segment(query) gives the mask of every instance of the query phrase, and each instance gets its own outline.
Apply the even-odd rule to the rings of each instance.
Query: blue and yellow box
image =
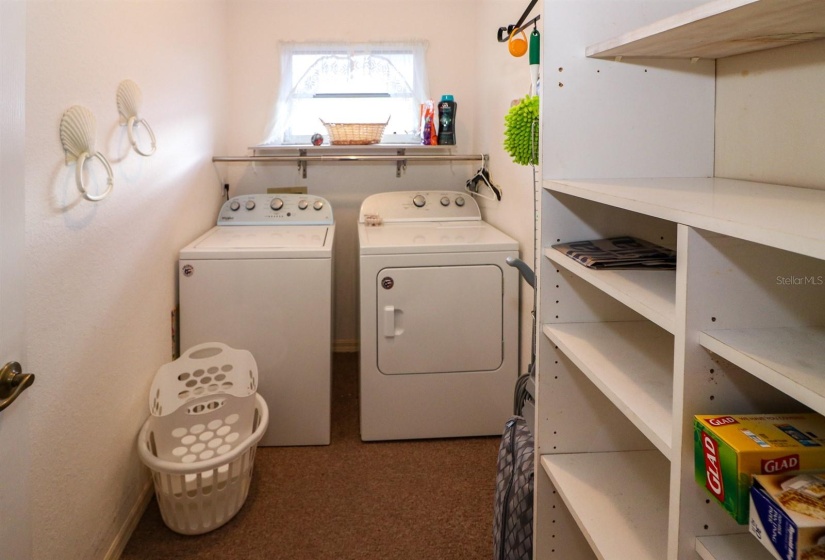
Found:
[[[751,490],[750,517],[749,530],[776,559],[783,560],[816,560],[825,558],[825,480],[823,472],[792,475],[754,475]]]

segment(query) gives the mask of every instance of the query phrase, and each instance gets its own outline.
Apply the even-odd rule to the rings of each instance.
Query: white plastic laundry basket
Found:
[[[240,510],[247,496],[253,468],[255,450],[268,424],[268,410],[265,401],[257,392],[257,366],[249,351],[233,349],[221,343],[206,343],[191,348],[180,358],[160,368],[155,377],[150,394],[150,415],[139,433],[138,448],[142,460],[152,472],[156,495],[163,520],[170,529],[183,534],[199,534],[218,528],[229,520]]]

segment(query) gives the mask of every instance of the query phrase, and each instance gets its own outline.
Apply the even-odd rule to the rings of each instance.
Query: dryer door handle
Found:
[[[396,332],[395,325],[395,307],[391,305],[384,306],[383,336],[390,338],[395,337]]]

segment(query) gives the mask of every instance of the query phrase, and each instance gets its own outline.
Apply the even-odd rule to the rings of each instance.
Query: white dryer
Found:
[[[231,198],[221,208],[216,226],[180,251],[179,267],[180,331],[181,349],[205,342],[222,342],[232,347],[249,350],[256,360],[259,372],[258,391],[267,402],[270,417],[269,426],[259,445],[267,446],[322,445],[330,443],[332,294],[334,222],[332,209],[326,200],[318,196],[288,194],[270,195],[256,194]]]
[[[360,434],[364,441],[489,435],[500,434],[506,419],[512,414],[514,385],[518,375],[518,272],[504,263],[507,256],[518,257],[518,242],[482,220],[476,201],[459,192],[387,192],[365,198],[359,215],[360,305]]]

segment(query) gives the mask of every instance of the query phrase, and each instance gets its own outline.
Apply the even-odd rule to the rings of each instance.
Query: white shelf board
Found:
[[[542,331],[656,447],[665,457],[670,458],[672,447],[672,425],[673,357],[674,337],[668,333],[646,321],[624,322],[545,324]]]
[[[550,248],[545,250],[545,255],[556,264],[596,287],[671,333],[675,333],[675,271],[657,270],[594,270],[585,266],[555,249]]]
[[[715,59],[825,38],[825,3],[821,0],[715,0],[591,46],[586,49],[586,56],[599,58],[630,57],[661,58],[698,58]]]
[[[696,551],[703,560],[770,560],[774,558],[757,539],[748,533],[741,534],[704,537],[696,537]]]
[[[661,560],[667,556],[669,472],[671,466],[657,451],[630,451],[623,452],[543,455],[541,464],[599,560]]]
[[[727,330],[711,330],[700,333],[699,341],[701,345],[820,413],[825,415],[825,327],[786,327]]]
[[[543,185],[550,191],[563,193],[702,229],[825,260],[825,190],[812,189],[720,178],[638,178],[631,179],[547,180]]]

